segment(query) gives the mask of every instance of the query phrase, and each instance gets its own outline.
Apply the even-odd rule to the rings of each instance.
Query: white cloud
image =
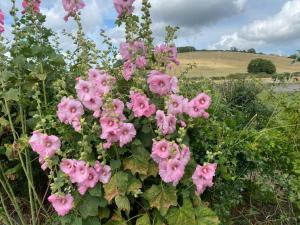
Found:
[[[266,45],[272,43],[276,43],[288,41],[292,41],[298,39],[300,35],[300,0],[291,0],[286,2],[278,13],[263,20],[258,20],[251,23],[247,25],[242,27],[239,31],[228,35],[223,35],[218,42],[210,46],[211,48],[220,49],[227,49],[233,46],[244,49],[251,47],[256,47]]]

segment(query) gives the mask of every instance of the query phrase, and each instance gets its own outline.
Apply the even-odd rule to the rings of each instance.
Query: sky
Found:
[[[176,42],[176,46],[193,46],[199,49],[229,49],[234,46],[242,50],[251,48],[255,48],[258,52],[286,55],[294,54],[300,47],[300,0],[171,0],[150,0],[152,7],[151,12],[153,20],[153,25],[154,35],[158,44],[164,40],[164,29],[166,25],[179,26],[180,28]],[[117,15],[113,6],[113,0],[85,0],[86,6],[82,11],[82,17],[84,28],[89,38],[94,39],[99,48],[103,48],[99,34],[100,29],[105,29],[107,33],[112,39],[115,45],[119,45],[123,40],[124,27],[115,27],[114,22]],[[61,39],[61,44],[63,49],[68,49],[72,48],[71,41],[66,37],[62,35],[62,30],[65,29],[70,32],[75,32],[76,27],[73,21],[64,22],[63,18],[65,14],[60,0],[42,0],[41,12],[47,16],[46,26],[53,29],[58,34]],[[12,38],[10,25],[11,21],[9,14],[9,10],[11,6],[10,0],[0,0],[0,7],[5,13],[6,30],[4,34],[8,39]],[[135,5],[135,14],[139,15],[140,4],[142,0],[136,0]],[[17,0],[17,5],[21,8],[21,0]]]

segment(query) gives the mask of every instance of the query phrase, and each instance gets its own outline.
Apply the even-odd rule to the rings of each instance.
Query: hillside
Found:
[[[205,76],[209,77],[214,76],[226,76],[230,74],[237,73],[246,73],[248,64],[252,59],[258,58],[262,58],[271,60],[276,66],[278,73],[289,72],[300,72],[300,63],[294,64],[289,64],[292,60],[286,57],[275,56],[246,53],[236,52],[209,51],[208,51],[198,51],[200,52],[180,53],[179,58],[181,65],[175,69],[173,73],[178,74],[186,69],[187,65],[190,63],[196,63],[197,67],[192,70],[187,75],[192,77],[199,76]]]

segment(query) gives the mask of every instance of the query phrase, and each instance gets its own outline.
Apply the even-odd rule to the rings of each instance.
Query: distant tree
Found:
[[[258,59],[254,59],[249,63],[248,68],[248,73],[263,73],[272,74],[276,73],[276,67],[272,61],[260,58],[256,58]]]
[[[239,51],[237,47],[232,47],[231,46],[230,51],[234,52],[238,52]]]
[[[192,46],[184,46],[182,47],[178,47],[177,49],[178,53],[191,52],[197,51],[196,50],[196,48]]]
[[[249,53],[251,53],[256,54],[256,50],[253,48],[251,48],[246,51]]]

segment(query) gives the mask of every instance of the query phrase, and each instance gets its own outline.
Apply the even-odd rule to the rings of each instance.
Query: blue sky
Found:
[[[243,49],[247,49],[252,47],[262,52],[286,55],[293,54],[300,46],[300,0],[187,0],[150,0],[152,4],[153,26],[154,32],[157,42],[163,41],[164,27],[169,24],[172,25],[177,25],[181,27],[176,44],[180,46],[189,45],[195,46],[198,49],[228,49],[233,46]],[[100,28],[104,28],[113,39],[114,43],[117,45],[121,42],[124,28],[117,28],[113,26],[116,15],[113,5],[113,0],[85,0],[87,6],[83,10],[83,22],[88,36],[96,41],[101,48],[101,41],[98,35]],[[75,32],[75,25],[71,20],[67,23],[63,22],[64,11],[61,4],[61,0],[42,0],[41,12],[47,15],[47,20],[46,25],[56,31],[61,38],[62,48],[67,49],[72,47],[68,38],[61,35],[61,30],[66,29],[71,32]],[[10,0],[0,0],[0,8],[5,12],[6,18],[6,28],[5,37],[11,38],[9,25],[12,21],[9,17]],[[141,0],[136,0],[135,7],[138,15]],[[21,0],[17,0],[17,4],[21,7]]]

